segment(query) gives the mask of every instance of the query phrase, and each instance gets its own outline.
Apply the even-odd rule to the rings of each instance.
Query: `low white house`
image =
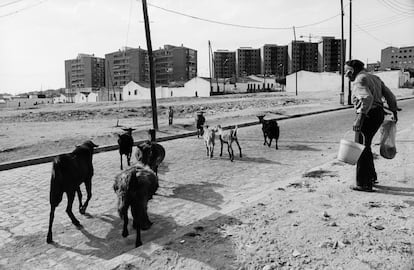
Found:
[[[123,100],[127,101],[130,100],[140,100],[151,99],[151,96],[150,85],[146,83],[138,83],[134,81],[131,81],[123,87],[122,94]],[[156,87],[155,91],[156,93],[156,98],[161,98],[162,96],[161,91],[161,87]]]
[[[92,92],[78,92],[74,97],[74,102],[77,103],[84,103],[89,102],[89,103],[93,102],[97,102],[98,98],[98,96],[96,93]]]
[[[58,96],[53,98],[53,103],[65,103],[69,102],[67,96],[63,94],[61,94]]]

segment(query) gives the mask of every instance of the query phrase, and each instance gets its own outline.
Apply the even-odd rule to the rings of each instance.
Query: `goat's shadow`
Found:
[[[91,224],[89,224],[79,230],[87,239],[84,243],[88,248],[83,249],[64,245],[54,242],[53,245],[58,248],[88,256],[94,256],[108,260],[120,255],[135,248],[136,230],[132,228],[132,217],[130,213],[128,227],[129,234],[125,239],[121,234],[122,232],[123,222],[119,217],[107,214],[95,218],[97,219]],[[174,218],[161,216],[149,213],[150,220],[155,223],[148,231],[141,231],[141,236],[143,243],[152,241],[174,230],[178,226],[173,219]],[[99,227],[102,221],[110,224],[110,231],[103,237],[99,237],[89,232],[85,227]]]
[[[179,185],[173,188],[172,193],[174,194],[166,195],[161,195],[170,198],[177,198],[187,200],[206,205],[215,209],[220,210],[221,208],[217,205],[220,205],[224,200],[222,195],[214,190],[214,187],[222,187],[225,185],[212,183],[204,182],[199,183],[201,184],[189,184]]]
[[[295,145],[286,145],[279,148],[280,149],[284,149],[298,151],[321,151],[320,149],[301,144],[297,144]]]
[[[378,193],[393,195],[398,195],[403,196],[414,197],[414,188],[404,187],[385,186],[383,185],[375,185],[376,191]]]
[[[248,162],[253,163],[270,164],[274,164],[283,165],[281,164],[283,163],[268,159],[267,159],[263,157],[252,157],[244,155],[242,156],[244,157],[240,158],[235,156],[234,162]]]

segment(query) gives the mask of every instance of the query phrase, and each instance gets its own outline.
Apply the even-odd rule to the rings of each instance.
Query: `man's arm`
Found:
[[[381,86],[382,94],[384,97],[388,105],[390,111],[392,111],[394,120],[397,122],[398,120],[397,109],[398,111],[396,98],[395,96],[389,88],[381,81]]]

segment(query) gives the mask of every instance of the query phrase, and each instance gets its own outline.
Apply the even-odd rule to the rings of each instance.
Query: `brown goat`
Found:
[[[113,188],[118,198],[118,211],[120,218],[124,221],[122,233],[123,238],[129,235],[127,226],[128,224],[128,210],[130,207],[133,219],[133,228],[137,230],[135,247],[141,246],[142,244],[140,231],[149,229],[153,224],[149,219],[147,209],[148,202],[154,195],[158,188],[158,178],[152,170],[139,165],[135,165],[122,172],[122,173],[116,176]]]
[[[158,168],[158,167],[164,159],[165,157],[165,150],[163,146],[155,142],[152,142],[148,141],[138,145],[135,154],[136,159],[140,162],[145,165],[148,165],[156,174],[157,176]]]
[[[220,156],[222,156],[223,144],[227,144],[228,148],[228,152],[230,157],[230,161],[234,161],[234,154],[232,146],[233,142],[235,142],[239,148],[240,158],[242,157],[242,153],[241,148],[238,141],[237,133],[238,129],[237,124],[234,129],[223,130],[219,124],[216,128],[221,144]]]

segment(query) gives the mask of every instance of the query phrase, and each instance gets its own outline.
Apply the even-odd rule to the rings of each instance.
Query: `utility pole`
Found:
[[[152,48],[149,22],[147,8],[147,2],[146,0],[142,0],[142,4],[143,10],[144,20],[146,36],[148,55],[150,74],[150,91],[151,95],[152,115],[153,120],[154,138],[152,139],[155,139],[155,131],[158,130],[157,111],[156,97],[155,88],[155,83],[154,64]]]
[[[212,93],[212,79],[211,64],[211,48],[210,39],[208,42],[208,47],[209,47],[208,51],[209,57],[209,69],[210,81],[209,79],[210,85],[210,96]]]
[[[349,20],[349,60],[353,59],[352,58],[352,0],[349,0],[349,13],[350,11]],[[352,81],[348,80],[348,105],[351,105],[351,82]]]
[[[343,19],[344,15],[343,8],[343,0],[339,1],[341,2],[341,57],[340,62],[341,68],[340,66],[341,76],[341,84],[340,103],[342,105],[344,105],[344,32]]]
[[[298,93],[298,80],[297,73],[298,71],[296,67],[295,69],[295,92],[297,97]],[[292,46],[292,50],[296,52],[295,47],[296,49],[297,44],[296,41],[296,37],[295,26],[293,26],[294,40],[295,44],[294,45],[296,46]],[[293,65],[294,61],[292,61],[292,67],[293,69]],[[294,58],[293,55],[293,51],[292,54],[292,58]]]

